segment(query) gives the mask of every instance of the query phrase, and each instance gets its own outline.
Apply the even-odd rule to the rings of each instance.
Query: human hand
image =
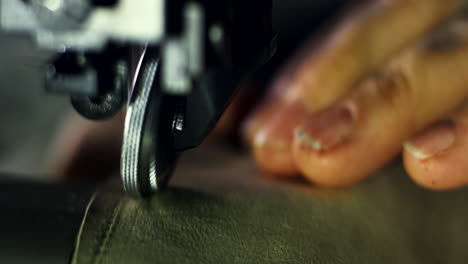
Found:
[[[348,12],[331,30],[318,46],[307,45],[293,57],[272,85],[270,94],[249,118],[244,127],[244,134],[261,169],[279,177],[288,177],[302,175],[313,183],[323,186],[336,187],[354,184],[370,175],[402,152],[407,173],[420,185],[434,189],[449,189],[467,184],[468,154],[468,106],[465,102],[468,90],[468,20],[454,19],[437,29],[433,29],[459,9],[460,1],[416,0],[378,0],[368,1]]]

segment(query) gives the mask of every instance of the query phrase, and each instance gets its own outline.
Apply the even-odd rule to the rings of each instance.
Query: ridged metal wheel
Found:
[[[131,96],[126,115],[121,161],[121,174],[125,191],[130,195],[139,197],[143,196],[147,196],[157,191],[164,186],[171,172],[176,159],[176,155],[173,150],[172,145],[173,136],[172,132],[173,121],[175,113],[174,106],[169,97],[164,97],[159,86],[159,64],[158,53],[155,48],[148,48],[144,54],[143,57],[135,86]]]

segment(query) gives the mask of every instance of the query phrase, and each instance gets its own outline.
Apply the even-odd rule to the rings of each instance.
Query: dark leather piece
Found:
[[[16,178],[1,175],[0,186],[0,263],[45,263],[49,264],[60,263],[69,263],[75,246],[77,234],[83,218],[86,207],[95,189],[93,185],[59,184],[20,181]]]
[[[72,263],[342,263],[465,263],[468,258],[466,247],[468,243],[468,193],[466,189],[446,192],[434,192],[422,189],[408,179],[399,160],[370,179],[352,188],[340,190],[323,190],[302,182],[279,182],[260,177],[248,155],[231,151],[203,147],[186,154],[180,163],[170,189],[147,200],[132,199],[122,195],[120,184],[110,185],[99,192],[89,209]]]

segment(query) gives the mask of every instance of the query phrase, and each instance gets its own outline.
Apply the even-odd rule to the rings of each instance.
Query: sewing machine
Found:
[[[158,0],[0,0],[1,19],[0,28],[8,32],[23,32],[32,35],[39,47],[57,52],[45,69],[45,88],[48,92],[69,95],[74,108],[85,117],[96,120],[110,118],[123,107],[127,108],[121,160],[121,174],[125,191],[133,196],[146,196],[164,187],[170,176],[179,152],[199,145],[225,109],[235,91],[238,82],[268,60],[275,53],[276,39],[271,24],[271,0],[256,1],[242,0],[208,1]]]

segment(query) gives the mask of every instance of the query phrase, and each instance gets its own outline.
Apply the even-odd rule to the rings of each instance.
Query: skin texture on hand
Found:
[[[425,37],[423,41],[408,43],[435,25],[450,14],[458,2],[414,1],[374,1],[373,12],[369,13],[369,9],[354,12],[365,16],[353,15],[347,16],[344,24],[339,24],[325,41],[323,46],[308,51],[312,56],[305,55],[302,60],[293,61],[294,67],[287,65],[283,75],[273,85],[274,95],[258,108],[247,122],[244,131],[258,165],[263,170],[281,177],[302,174],[313,183],[330,187],[347,186],[358,182],[383,166],[401,151],[403,143],[419,133],[425,132],[436,135],[426,142],[429,146],[419,148],[435,150],[437,160],[450,144],[463,144],[462,140],[453,143],[452,128],[431,128],[433,122],[446,117],[448,113],[464,102],[468,92],[468,23],[462,20],[447,23]],[[468,176],[463,173],[462,151],[454,152],[451,159],[459,162],[449,164],[437,163],[438,169],[428,169],[428,164],[436,164],[428,160],[422,161],[413,155],[415,150],[409,142],[404,149],[405,162],[409,173],[419,184],[429,188],[442,189],[458,187],[468,182]],[[455,123],[457,136],[464,126],[457,123],[464,119],[458,116]],[[377,30],[381,25],[393,25],[388,28]],[[407,18],[406,27],[399,23]],[[412,18],[407,12],[413,8]],[[449,4],[444,10],[442,4]],[[411,155],[408,149],[414,150]]]
[[[426,42],[412,47],[395,58],[382,70],[363,82],[346,100],[353,114],[354,123],[346,121],[348,126],[354,126],[347,130],[347,138],[342,145],[337,144],[330,149],[322,151],[313,147],[307,142],[296,136],[293,145],[293,156],[297,165],[308,179],[319,184],[327,186],[340,186],[355,183],[383,166],[398,154],[404,141],[433,122],[441,118],[454,108],[464,102],[465,98],[468,94],[468,37],[458,45],[442,51],[433,48]],[[335,127],[325,128],[323,133],[337,133]],[[304,133],[307,137],[316,138],[314,134],[304,127]],[[316,122],[317,117],[312,117],[305,122]],[[343,121],[338,119],[334,125]],[[318,115],[325,115],[328,110]],[[319,142],[323,135],[318,135]],[[325,122],[334,122],[329,119]]]
[[[306,45],[286,67],[283,72],[272,85],[272,93],[266,100],[251,116],[244,126],[244,133],[247,140],[252,145],[255,158],[262,169],[271,173],[283,175],[291,175],[298,172],[291,154],[291,146],[293,138],[293,130],[298,126],[301,119],[292,117],[291,121],[283,122],[286,109],[304,107],[309,115],[327,107],[341,99],[352,89],[356,83],[386,61],[389,57],[423,35],[457,9],[459,2],[452,0],[447,1],[429,0],[379,0],[377,1],[366,1],[350,10],[343,17],[320,42],[318,47],[312,44]],[[281,159],[275,159],[279,164],[270,161],[270,156],[281,156]],[[275,140],[263,140],[270,137]]]
[[[465,104],[449,114],[445,120],[436,123],[429,128],[413,137],[405,143],[404,147],[403,157],[406,170],[416,183],[427,188],[438,190],[446,190],[466,185],[468,181],[467,173],[468,169],[467,156],[468,158],[468,104]]]
[[[378,0],[376,1],[367,1],[351,10],[331,29],[331,33],[322,40],[317,48],[311,49],[307,46],[301,53],[300,65],[297,69],[289,86],[296,86],[292,89],[298,89],[296,96],[304,97],[305,105],[309,111],[322,110],[346,95],[350,88],[368,74],[374,71],[404,47],[420,38],[457,9],[460,1],[454,0],[441,1],[437,0]],[[290,91],[286,95],[291,100],[295,100]]]

